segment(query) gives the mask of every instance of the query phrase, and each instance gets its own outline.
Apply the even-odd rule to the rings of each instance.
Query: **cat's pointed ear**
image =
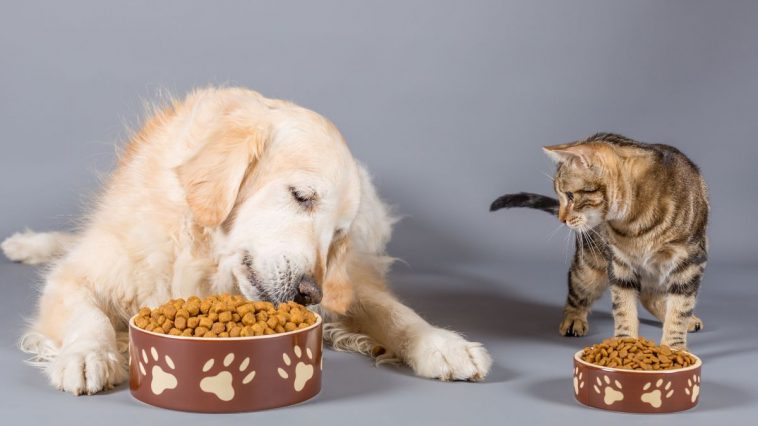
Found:
[[[595,151],[595,147],[585,144],[562,144],[560,145],[556,145],[543,147],[543,151],[553,160],[558,163],[575,161],[583,166],[588,168],[591,167]]]

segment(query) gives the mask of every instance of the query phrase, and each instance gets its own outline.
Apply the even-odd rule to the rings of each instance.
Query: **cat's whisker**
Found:
[[[587,232],[589,229],[586,225],[582,225],[579,229],[580,230],[578,231],[582,233],[583,241],[587,241],[587,247],[593,255],[594,254],[596,253],[596,248],[595,243],[592,239],[592,236]]]
[[[596,231],[592,228],[588,228],[588,231],[592,232],[593,234],[599,238],[600,242],[600,243],[595,242],[593,237],[593,243],[597,249],[599,254],[602,256],[603,252],[598,244],[605,244],[605,240],[601,234]]]
[[[559,224],[548,236],[546,241],[550,241],[555,235],[563,226],[563,224]]]
[[[539,172],[545,176],[549,179],[551,183],[553,183],[555,179],[554,176],[551,175],[545,172],[540,170]]]
[[[577,235],[579,236],[580,248],[580,255],[583,259],[585,254],[584,249],[586,243],[584,234],[580,226],[578,229],[577,227]]]
[[[572,236],[572,232],[573,232],[570,228],[566,228],[568,231],[564,240],[565,242],[565,247],[564,251],[565,255],[564,263],[567,264],[568,262],[569,243]]]

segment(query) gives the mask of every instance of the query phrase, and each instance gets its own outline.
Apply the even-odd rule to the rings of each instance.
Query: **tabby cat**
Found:
[[[696,165],[677,149],[668,145],[640,143],[616,134],[599,133],[583,141],[546,147],[544,152],[559,164],[553,181],[558,200],[538,194],[521,193],[504,195],[493,202],[490,211],[512,207],[528,207],[542,210],[554,215],[576,233],[576,251],[568,276],[568,296],[559,333],[568,336],[584,336],[588,330],[587,315],[592,304],[610,285],[615,336],[638,337],[637,300],[663,323],[662,344],[680,348],[686,348],[687,331],[698,331],[704,324],[692,314],[707,259],[706,228],[709,210],[706,185]]]

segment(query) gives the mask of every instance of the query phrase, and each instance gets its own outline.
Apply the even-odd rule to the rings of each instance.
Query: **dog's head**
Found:
[[[346,298],[349,287],[346,275],[348,253],[356,242],[356,232],[379,232],[380,251],[389,235],[389,220],[372,221],[383,230],[367,231],[360,223],[360,212],[378,211],[386,217],[384,208],[371,187],[366,174],[354,160],[336,127],[314,112],[286,103],[250,95],[236,99],[224,108],[224,113],[211,119],[212,124],[194,151],[177,169],[192,219],[213,234],[213,247],[219,266],[213,285],[215,291],[232,291],[235,285],[248,298],[278,302],[293,300],[306,304],[320,303],[324,289],[333,300]]]

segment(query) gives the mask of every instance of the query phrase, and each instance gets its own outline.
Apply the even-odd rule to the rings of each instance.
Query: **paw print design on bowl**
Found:
[[[295,361],[294,370],[292,369],[293,365],[293,361],[287,353],[283,353],[282,358],[285,366],[278,368],[277,372],[282,379],[288,380],[292,377],[294,390],[298,392],[302,390],[307,382],[312,378],[314,373],[313,360],[313,355],[310,348],[306,348],[306,360],[301,360],[303,354],[300,346],[296,345],[293,348],[293,353],[295,357]]]
[[[585,384],[585,383],[583,379],[583,372],[578,371],[580,370],[576,366],[573,370],[573,383],[575,394],[578,395],[581,388],[582,390]]]
[[[150,358],[144,349],[141,350],[141,357],[138,362],[139,372],[146,377],[148,376],[148,371],[150,371],[150,388],[154,395],[161,395],[164,391],[174,389],[178,386],[177,378],[168,371],[176,370],[175,364],[170,356],[164,355],[163,360],[167,369],[166,371],[157,363],[161,360],[155,347],[150,347]]]
[[[233,373],[229,371],[235,358],[235,353],[229,353],[224,358],[222,362],[224,369],[213,375],[209,375],[202,378],[199,385],[201,390],[204,392],[213,394],[219,399],[226,402],[231,401],[235,395],[235,389],[233,383]],[[241,381],[241,385],[246,385],[254,379],[256,372],[250,368],[250,357],[245,357],[236,368],[241,374],[245,374]],[[211,358],[202,366],[202,372],[207,373],[213,368],[216,360]]]
[[[700,391],[700,378],[697,374],[693,374],[692,378],[687,380],[687,386],[684,391],[686,395],[690,396],[692,403],[695,403],[698,398]]]
[[[664,400],[671,398],[674,393],[674,389],[671,388],[672,382],[670,381],[665,381],[661,378],[656,381],[654,387],[652,382],[646,383],[643,387],[643,392],[641,396],[641,401],[650,405],[655,408],[660,408],[662,405]]]
[[[617,380],[612,380],[605,374],[602,381],[600,377],[596,377],[596,384],[592,386],[596,393],[603,395],[603,400],[606,405],[611,405],[624,399],[624,395],[622,391],[622,384]]]

